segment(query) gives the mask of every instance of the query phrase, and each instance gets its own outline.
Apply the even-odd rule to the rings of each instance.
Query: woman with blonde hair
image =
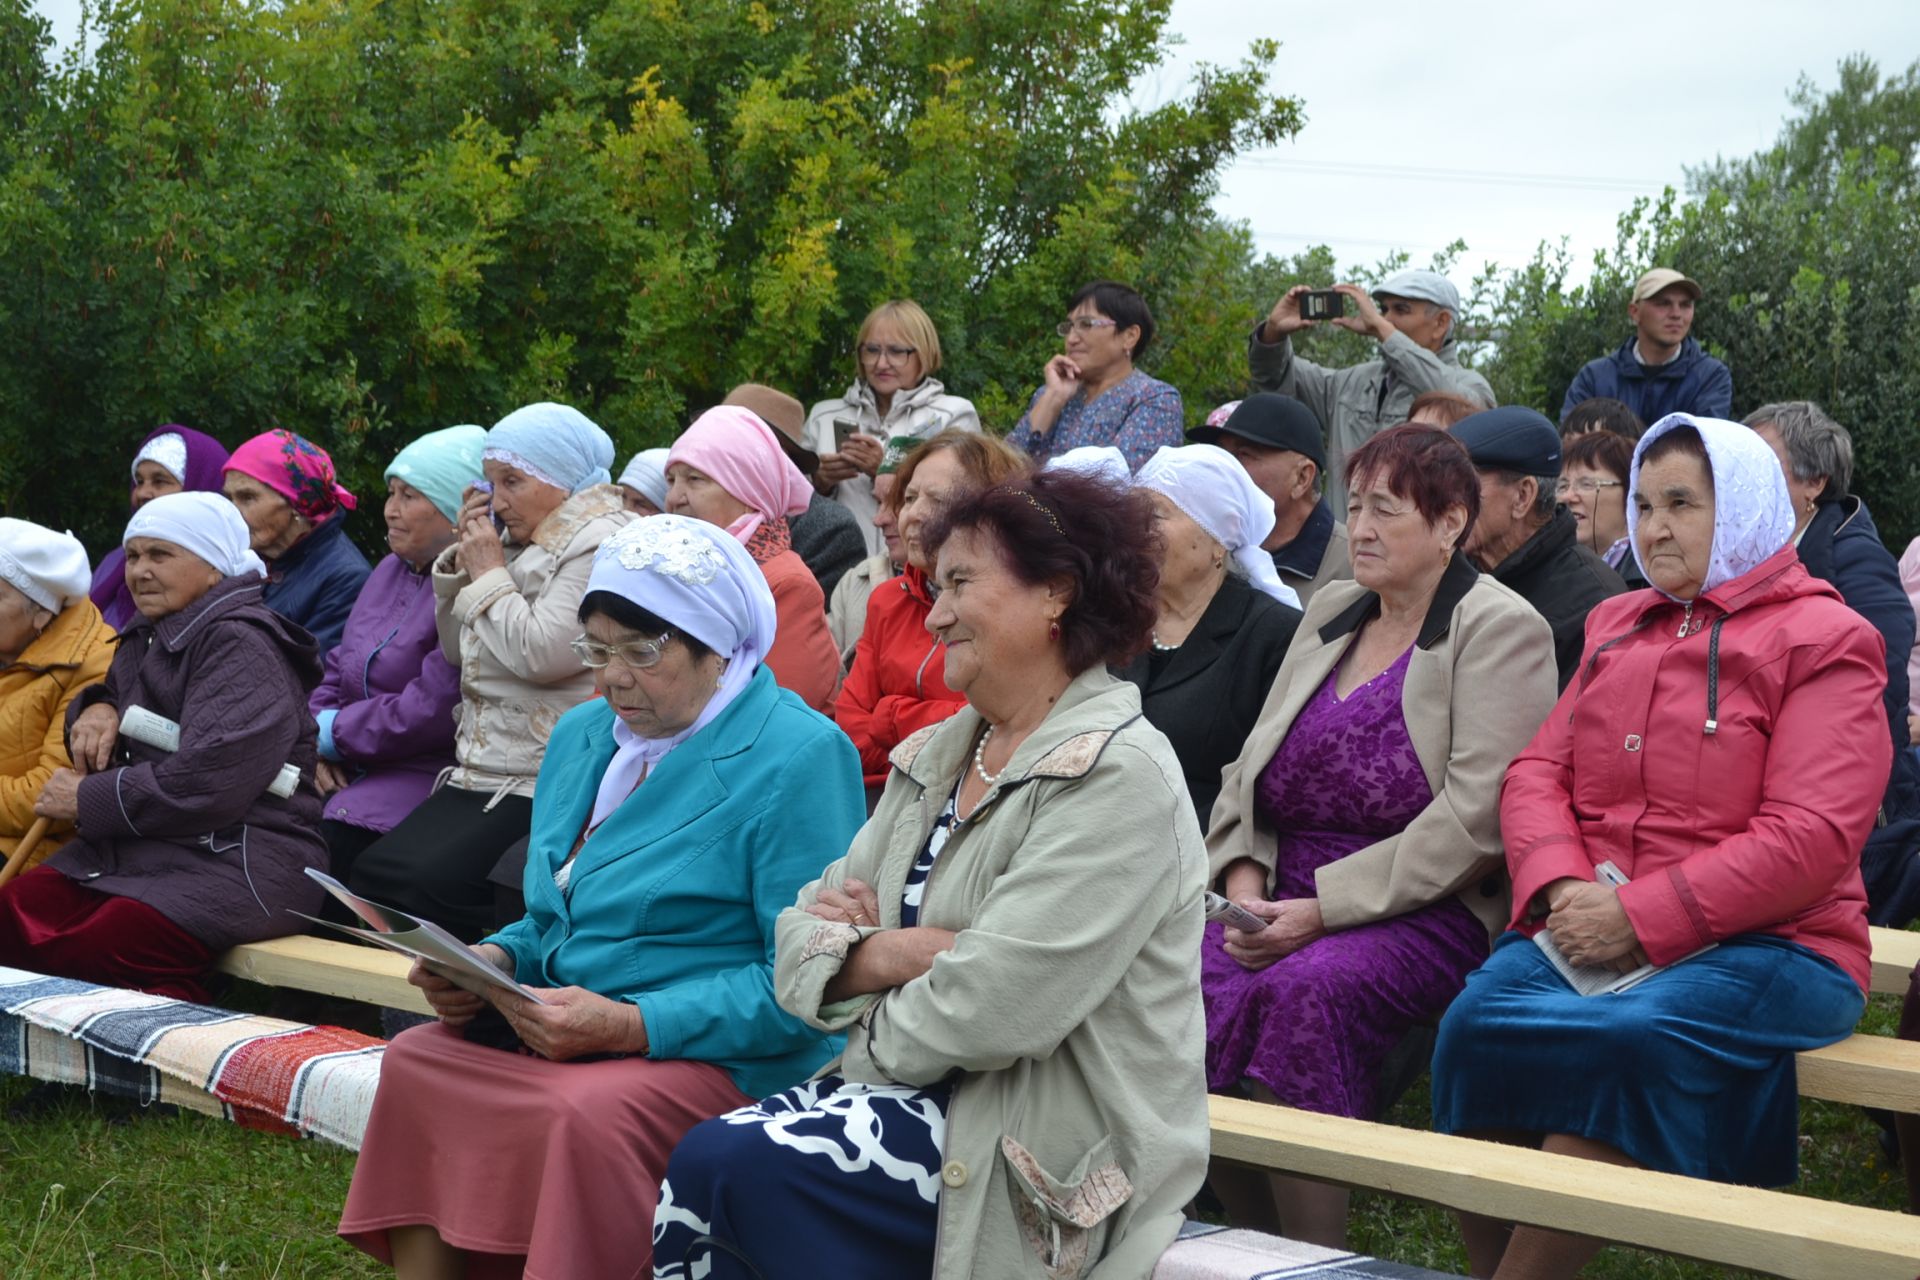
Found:
[[[942,366],[941,342],[933,321],[915,301],[898,298],[875,307],[863,321],[854,345],[855,378],[845,395],[814,404],[805,427],[806,444],[820,455],[820,466],[813,479],[818,491],[852,510],[867,535],[870,555],[886,550],[881,534],[873,527],[873,517],[897,467],[916,446],[950,428],[979,432],[981,423],[971,401],[949,394],[934,376]]]

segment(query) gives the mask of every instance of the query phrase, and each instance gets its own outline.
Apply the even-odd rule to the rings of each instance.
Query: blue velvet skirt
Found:
[[[1576,1135],[1613,1146],[1649,1168],[1713,1180],[1764,1186],[1786,1185],[1797,1177],[1798,1101],[1794,1054],[1844,1039],[1865,1007],[1862,991],[1838,966],[1794,942],[1744,934],[1652,977],[1622,994],[1577,996],[1525,935],[1509,933],[1499,939],[1487,963],[1472,974],[1441,1023],[1432,1067],[1434,1127],[1449,1134],[1494,1130]]]

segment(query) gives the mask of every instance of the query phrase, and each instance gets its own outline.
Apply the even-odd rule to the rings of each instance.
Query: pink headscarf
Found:
[[[343,509],[351,511],[358,505],[355,495],[337,483],[331,457],[324,449],[285,429],[275,429],[251,438],[235,449],[222,470],[249,476],[286,498],[296,512],[317,524]]]
[[[721,406],[704,412],[671,446],[666,466],[682,463],[704,474],[734,498],[752,509],[728,526],[728,532],[745,545],[763,523],[807,511],[813,492],[808,480],[782,450],[771,428],[753,412],[738,406]]]

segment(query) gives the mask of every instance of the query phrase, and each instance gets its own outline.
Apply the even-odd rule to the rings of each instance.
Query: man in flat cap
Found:
[[[1280,579],[1297,592],[1303,610],[1316,590],[1331,580],[1352,578],[1347,532],[1320,491],[1325,454],[1319,422],[1301,401],[1273,393],[1257,393],[1209,417],[1207,424],[1186,432],[1190,441],[1217,445],[1234,455],[1256,485],[1275,502],[1275,527],[1261,547],[1270,553]]]
[[[1601,397],[1621,401],[1648,425],[1675,411],[1722,419],[1731,418],[1732,380],[1727,365],[1709,356],[1689,334],[1702,288],[1675,269],[1660,267],[1648,271],[1637,280],[1627,312],[1636,330],[1613,354],[1595,359],[1582,368],[1569,387],[1559,415],[1564,423],[1575,407],[1590,398]]]
[[[1556,501],[1556,482],[1561,468],[1560,441],[1555,427],[1544,415],[1523,406],[1507,406],[1469,416],[1454,425],[1451,432],[1466,448],[1481,478],[1481,509],[1467,535],[1463,549],[1477,565],[1530,603],[1550,624],[1555,641],[1560,686],[1563,690],[1577,671],[1584,646],[1586,617],[1595,604],[1628,588],[1620,576],[1595,553],[1577,541],[1574,516]]]
[[[1426,391],[1447,390],[1490,408],[1496,400],[1485,378],[1458,363],[1455,333],[1461,308],[1458,290],[1444,275],[1429,270],[1408,270],[1392,276],[1371,292],[1348,282],[1332,287],[1346,298],[1346,314],[1326,322],[1376,338],[1380,357],[1346,369],[1329,369],[1294,355],[1289,335],[1323,322],[1302,318],[1300,299],[1312,286],[1295,286],[1283,296],[1249,338],[1249,372],[1256,390],[1286,394],[1303,402],[1318,419],[1326,443],[1326,478],[1336,492],[1343,492],[1345,456],[1380,430],[1405,421],[1413,399]]]

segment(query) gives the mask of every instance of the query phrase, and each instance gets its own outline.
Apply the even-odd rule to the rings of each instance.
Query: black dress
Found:
[[[1152,649],[1113,674],[1134,684],[1140,690],[1145,717],[1169,739],[1181,764],[1202,830],[1206,831],[1225,767],[1239,756],[1303,614],[1258,591],[1241,578],[1229,574],[1186,640],[1174,650]]]

